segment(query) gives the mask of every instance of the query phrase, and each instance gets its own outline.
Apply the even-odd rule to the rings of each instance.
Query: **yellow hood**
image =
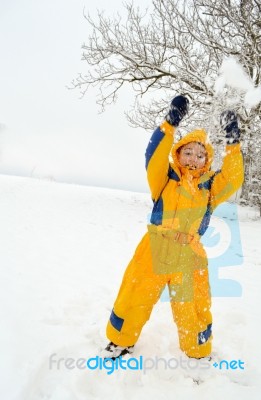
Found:
[[[199,173],[201,174],[207,172],[210,168],[213,161],[214,153],[213,146],[209,143],[206,131],[202,129],[198,129],[191,132],[185,136],[175,144],[174,145],[171,152],[172,158],[173,158],[174,166],[178,166],[181,171],[185,168],[180,165],[180,164],[178,160],[177,151],[182,146],[192,142],[198,142],[204,145],[205,148],[207,153],[207,160],[205,165],[202,169],[193,171],[189,171],[194,175],[194,171],[197,174]]]

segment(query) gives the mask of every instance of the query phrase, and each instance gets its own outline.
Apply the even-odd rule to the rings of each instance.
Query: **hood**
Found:
[[[173,158],[174,166],[178,166],[178,168],[182,171],[180,172],[188,171],[194,176],[203,174],[209,170],[213,161],[214,153],[213,147],[212,146],[209,142],[206,131],[202,129],[198,129],[191,132],[185,136],[175,144],[174,145],[171,152],[172,158]],[[196,170],[189,171],[186,167],[182,167],[178,161],[177,150],[184,145],[185,145],[191,142],[199,142],[203,144],[206,150],[207,154],[207,160],[205,165],[203,168]]]

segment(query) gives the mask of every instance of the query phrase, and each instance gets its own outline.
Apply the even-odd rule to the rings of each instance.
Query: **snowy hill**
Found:
[[[210,399],[259,399],[261,390],[259,361],[261,354],[259,335],[261,326],[260,303],[261,260],[260,235],[261,222],[257,217],[258,212],[252,209],[239,207],[239,219],[244,261],[241,266],[225,268],[222,274],[241,283],[243,293],[241,297],[213,297],[214,336],[213,347],[215,360],[242,360],[245,369],[217,369],[211,363],[203,368],[190,364],[178,347],[177,333],[168,302],[159,301],[137,344],[133,357],[143,357],[147,362],[147,370],[116,370],[110,374],[104,369],[75,368],[74,361],[96,357],[107,342],[105,335],[105,327],[126,266],[146,228],[147,219],[151,206],[150,195],[108,189],[80,186],[23,178],[0,175],[0,204],[1,326],[1,398],[8,400],[42,400],[137,399]],[[49,363],[52,355],[55,362]]]

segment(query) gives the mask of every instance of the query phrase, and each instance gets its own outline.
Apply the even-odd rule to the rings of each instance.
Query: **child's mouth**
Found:
[[[197,167],[193,165],[186,165],[186,166],[188,169],[193,170],[197,169]]]

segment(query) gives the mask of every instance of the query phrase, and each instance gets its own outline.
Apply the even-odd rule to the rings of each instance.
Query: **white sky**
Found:
[[[36,177],[53,178],[57,180],[138,191],[148,191],[144,163],[144,153],[150,136],[145,130],[129,128],[123,112],[129,107],[132,92],[126,89],[116,105],[108,107],[105,113],[100,114],[96,102],[97,91],[93,89],[81,100],[79,91],[66,89],[78,72],[87,71],[87,64],[81,60],[82,51],[81,46],[86,41],[90,32],[87,22],[83,17],[83,8],[94,16],[97,9],[112,13],[123,10],[122,0],[107,1],[103,0],[89,1],[83,0],[0,0],[0,48],[1,52],[0,73],[0,173],[5,174],[27,175]]]

